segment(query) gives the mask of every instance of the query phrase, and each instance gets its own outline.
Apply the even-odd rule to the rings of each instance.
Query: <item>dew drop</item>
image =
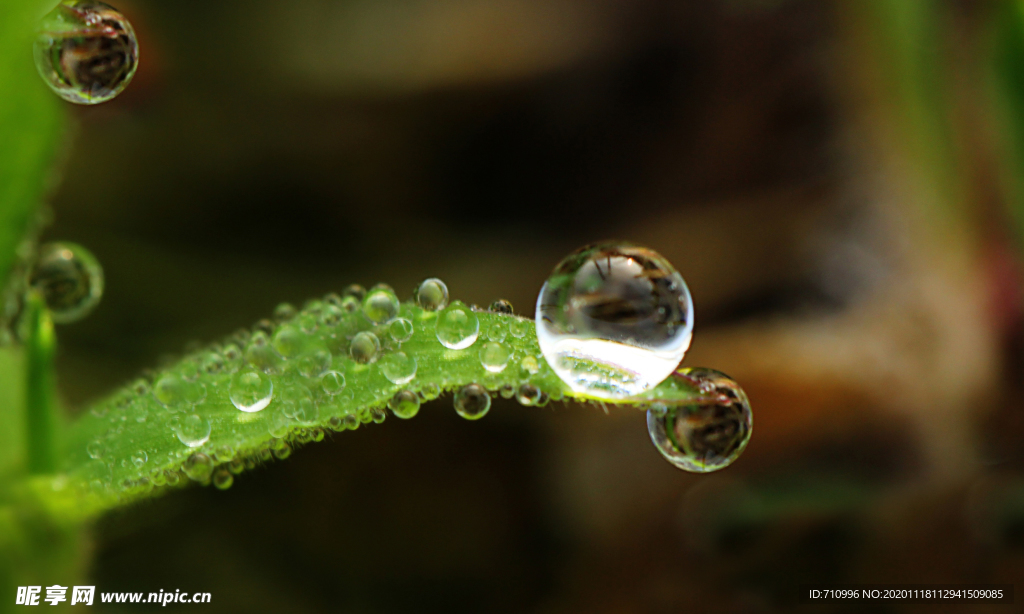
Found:
[[[301,385],[292,385],[285,388],[278,397],[281,413],[298,422],[303,424],[316,422],[319,417],[319,410],[308,389]]]
[[[55,323],[70,323],[81,319],[87,315],[95,308],[103,294],[104,282],[102,268],[94,256],[85,248],[73,243],[49,243],[40,247],[29,277],[29,285],[39,292],[45,301]]]
[[[330,327],[336,326],[341,320],[345,312],[340,307],[333,304],[327,304],[322,311],[320,317],[320,324]]]
[[[300,374],[308,378],[314,378],[319,377],[329,369],[331,362],[331,353],[325,349],[319,349],[305,355],[297,359],[297,369]]]
[[[98,439],[87,444],[86,451],[90,458],[99,460],[103,458],[106,450],[104,444]]]
[[[535,385],[527,383],[523,383],[518,388],[515,395],[518,402],[525,406],[533,406],[537,404],[541,397],[541,392]]]
[[[408,419],[414,417],[418,412],[420,408],[420,399],[418,395],[408,390],[402,390],[395,394],[388,402],[388,407],[396,417],[403,419]]]
[[[369,320],[375,324],[385,324],[397,317],[400,305],[398,298],[390,288],[386,287],[376,287],[369,291],[363,301],[363,313]]]
[[[344,374],[337,371],[329,371],[321,377],[321,386],[324,392],[330,396],[334,396],[340,393],[345,389],[346,381]]]
[[[390,337],[396,342],[400,344],[406,342],[412,337],[414,330],[413,324],[409,319],[403,318],[398,318],[393,321],[388,328]]]
[[[272,447],[272,452],[274,457],[280,460],[288,459],[293,451],[290,445],[282,440],[278,440]]]
[[[436,327],[436,337],[445,347],[455,350],[460,350],[471,346],[477,339],[479,331],[479,318],[473,311],[460,301],[455,301],[442,310],[438,315]]]
[[[342,293],[343,300],[345,298],[351,297],[361,302],[366,295],[367,291],[361,284],[351,284],[344,289]]]
[[[294,306],[289,303],[281,303],[274,309],[274,319],[278,322],[286,322],[292,319],[296,316],[297,312]]]
[[[343,418],[339,416],[332,416],[328,421],[328,428],[336,432],[344,431],[346,428]]]
[[[213,483],[215,487],[221,490],[225,490],[229,488],[233,485],[234,477],[228,470],[220,469],[213,475]]]
[[[202,383],[189,381],[177,375],[170,374],[163,377],[153,387],[153,396],[166,407],[172,411],[184,410],[202,401],[206,395],[206,388]]]
[[[282,326],[275,334],[273,338],[273,347],[280,355],[286,358],[294,358],[304,351],[307,346],[310,338],[296,326]]]
[[[535,357],[531,356],[525,356],[520,362],[520,367],[522,371],[531,375],[536,375],[540,369],[539,363]]]
[[[252,336],[245,353],[245,359],[248,364],[261,371],[270,373],[277,371],[282,362],[282,358],[270,343],[266,334],[264,331],[256,331]]]
[[[439,385],[435,383],[428,383],[421,388],[419,393],[422,399],[426,401],[437,399],[441,393],[441,389]]]
[[[211,432],[211,425],[208,419],[198,414],[191,414],[182,419],[177,429],[176,433],[179,440],[183,444],[191,448],[199,447],[204,444],[209,440]]]
[[[488,392],[481,386],[477,384],[470,384],[463,387],[455,394],[453,403],[456,411],[461,417],[470,420],[475,420],[481,418],[488,413],[491,405],[491,398]]]
[[[506,399],[510,399],[515,395],[516,391],[514,387],[510,384],[505,384],[500,387],[498,391],[501,397]]]
[[[372,408],[369,413],[370,420],[376,424],[379,424],[384,422],[386,418],[386,413],[382,409],[378,408]]]
[[[376,335],[371,332],[364,331],[355,335],[350,346],[350,355],[355,362],[362,364],[368,364],[376,361],[380,351],[380,342]]]
[[[512,315],[514,311],[512,304],[508,300],[502,299],[498,299],[491,304],[487,310],[491,312]]]
[[[219,352],[211,351],[204,354],[200,363],[202,371],[209,374],[219,373],[224,370],[226,363],[222,355]]]
[[[253,370],[247,370],[235,374],[230,381],[229,397],[233,405],[238,409],[247,413],[259,412],[267,407],[273,398],[273,382],[270,377],[263,373]]]
[[[227,467],[229,472],[235,475],[241,474],[244,471],[246,464],[244,460],[240,458],[235,458],[229,462]]]
[[[481,365],[488,371],[492,373],[500,373],[505,369],[509,361],[510,355],[509,351],[503,344],[495,342],[488,342],[481,347],[480,354]]]
[[[682,369],[674,376],[685,380],[706,397],[704,401],[675,405],[660,404],[648,410],[647,417],[649,434],[658,451],[671,463],[681,469],[692,472],[705,473],[725,468],[739,457],[749,441],[752,431],[752,413],[745,393],[734,380],[722,373],[709,369]]]
[[[417,364],[416,359],[402,352],[395,352],[386,355],[380,360],[379,364],[381,371],[388,380],[395,384],[401,385],[409,382],[414,378],[417,370]]]
[[[135,467],[140,468],[145,465],[148,460],[148,454],[143,450],[138,450],[132,454],[131,460]]]
[[[501,321],[492,321],[487,325],[485,335],[488,340],[496,342],[503,342],[506,338],[508,333],[508,329],[505,322]]]
[[[43,18],[42,28],[34,45],[36,67],[44,82],[61,98],[70,102],[87,105],[102,103],[115,97],[125,89],[135,74],[138,62],[138,46],[135,34],[128,20],[118,11],[106,4],[92,0],[65,0]]]
[[[360,422],[358,418],[354,415],[347,415],[344,419],[344,423],[346,428],[350,430],[355,430],[359,428]]]
[[[447,286],[442,280],[435,278],[431,278],[422,282],[417,289],[415,299],[417,304],[426,311],[437,311],[443,309],[448,305],[449,299],[449,294]]]
[[[537,335],[542,353],[559,377],[575,391],[596,398],[617,399],[637,395],[656,386],[674,371],[688,349],[692,335],[693,315],[691,298],[684,280],[668,261],[654,251],[625,243],[616,242],[588,246],[571,254],[558,265],[544,285],[538,298],[535,319]]]

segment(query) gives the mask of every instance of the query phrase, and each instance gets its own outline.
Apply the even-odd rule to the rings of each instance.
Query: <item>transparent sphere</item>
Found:
[[[678,366],[690,344],[693,324],[692,300],[684,280],[668,261],[652,250],[620,242],[610,242],[583,247],[563,260],[544,284],[537,301],[535,321],[540,348],[551,367],[574,391],[596,398],[616,399],[634,396],[652,388],[669,376]]]
[[[705,473],[718,470],[728,466],[740,456],[750,439],[752,431],[752,413],[746,394],[735,381],[725,374],[709,369],[681,369],[674,377],[680,378],[685,386],[692,386],[702,400],[694,403],[675,405],[657,403],[647,412],[648,430],[653,442],[661,454],[676,467],[690,472]]]
[[[41,294],[51,312],[52,320],[57,323],[67,323],[80,320],[95,308],[103,294],[104,281],[102,268],[94,256],[85,248],[73,243],[47,243],[40,248],[29,278],[30,285]]]
[[[36,68],[46,84],[63,99],[73,103],[89,105],[105,102],[115,97],[125,89],[133,77],[137,68],[139,52],[136,36],[130,24],[120,12],[105,3],[86,0],[64,0],[44,18],[34,48]]]

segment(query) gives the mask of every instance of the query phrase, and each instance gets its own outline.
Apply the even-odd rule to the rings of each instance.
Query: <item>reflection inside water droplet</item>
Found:
[[[460,350],[471,346],[477,339],[479,332],[479,317],[460,301],[454,301],[447,307],[439,312],[436,325],[436,337],[445,347],[455,350]]]
[[[54,323],[70,323],[81,319],[90,313],[98,304],[104,289],[104,279],[101,266],[94,256],[83,247],[75,243],[47,243],[40,247],[30,274],[29,281],[30,286],[41,294],[51,313]]]
[[[241,411],[249,413],[259,412],[267,407],[273,399],[273,383],[270,377],[263,373],[253,370],[248,370],[237,373],[232,377],[229,390],[229,397],[233,405]]]
[[[473,420],[480,419],[488,413],[491,405],[491,398],[488,392],[481,386],[477,384],[470,384],[461,388],[455,395],[453,402],[456,412],[462,417],[469,420]]]

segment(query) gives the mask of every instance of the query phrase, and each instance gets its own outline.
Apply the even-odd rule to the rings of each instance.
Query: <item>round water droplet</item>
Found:
[[[749,441],[752,430],[752,414],[747,396],[736,382],[724,374],[710,369],[681,369],[675,377],[682,378],[705,397],[702,401],[677,405],[658,404],[647,412],[648,429],[652,440],[661,454],[676,467],[691,472],[704,473],[719,470],[729,465],[739,457]]]
[[[64,100],[79,104],[97,104],[112,99],[127,87],[137,68],[139,51],[135,34],[130,24],[120,12],[103,3],[91,0],[65,0],[43,19],[41,30],[34,45],[36,67],[44,82]]]
[[[422,308],[427,311],[437,311],[443,309],[448,305],[449,297],[448,289],[446,285],[442,280],[435,278],[430,278],[421,283],[416,292],[416,303]]]
[[[481,418],[488,413],[491,405],[491,398],[488,392],[481,386],[477,384],[470,384],[463,387],[455,394],[453,403],[456,411],[461,417],[470,420],[475,420]]]
[[[573,253],[560,263],[542,288],[537,303],[535,322],[538,339],[543,355],[561,379],[574,390],[592,397],[614,399],[637,395],[656,386],[675,370],[689,346],[692,334],[693,316],[691,297],[683,279],[667,260],[652,250],[623,243],[605,243],[586,247]]]
[[[303,424],[316,422],[319,417],[319,410],[308,389],[302,385],[291,385],[284,388],[278,396],[278,402],[282,414],[298,422]]]
[[[289,303],[281,303],[274,309],[274,319],[278,322],[287,322],[296,316],[297,312],[294,306]]]
[[[326,304],[321,313],[320,318],[320,324],[329,327],[333,327],[340,323],[341,319],[345,312],[340,307],[333,304]]]
[[[143,450],[138,450],[132,454],[131,461],[137,468],[141,468],[148,460],[148,454]]]
[[[494,321],[487,324],[485,335],[489,341],[502,342],[506,339],[508,332],[508,327],[504,321]]]
[[[405,318],[398,318],[391,323],[388,330],[391,338],[396,342],[400,344],[409,340],[412,336],[414,331],[414,327],[412,322]]]
[[[350,355],[355,362],[362,364],[368,364],[376,361],[380,352],[380,342],[376,335],[371,332],[364,331],[355,335],[350,346]]]
[[[177,375],[170,374],[163,377],[153,386],[153,396],[171,411],[178,411],[186,409],[202,401],[206,395],[206,388],[202,383],[189,381]]]
[[[408,390],[402,390],[395,394],[388,402],[388,407],[396,417],[403,419],[408,419],[414,417],[418,412],[420,408],[420,399],[418,395]]]
[[[311,334],[316,331],[319,325],[318,319],[322,313],[322,306],[318,306],[315,311],[308,313],[304,313],[297,316],[295,321],[301,331],[307,334]]]
[[[258,331],[252,335],[245,352],[245,361],[253,367],[261,371],[269,373],[277,372],[282,364],[283,359],[269,342],[267,334],[263,331]]]
[[[351,284],[344,289],[342,293],[343,299],[349,297],[355,298],[356,300],[361,302],[365,297],[367,292],[365,288],[359,284]]]
[[[310,342],[309,336],[295,326],[287,325],[279,328],[273,338],[273,347],[280,355],[286,358],[294,358],[304,351]]]
[[[507,399],[511,399],[515,394],[515,388],[510,384],[505,384],[499,387],[499,393],[501,397]]]
[[[105,453],[105,445],[98,439],[87,444],[86,449],[88,455],[93,459],[102,459]]]
[[[103,294],[104,282],[102,269],[98,261],[88,250],[74,243],[49,243],[40,247],[29,277],[29,284],[41,294],[51,312],[51,317],[55,323],[67,323],[80,320],[95,308]]]
[[[488,342],[481,347],[480,354],[481,365],[488,371],[494,373],[500,373],[505,369],[509,361],[510,355],[509,351],[503,344],[495,342]]]
[[[386,412],[379,408],[374,408],[369,411],[370,420],[376,424],[379,424],[384,422],[386,418]]]
[[[421,388],[419,393],[421,398],[426,401],[437,399],[441,393],[441,389],[439,385],[435,383],[428,383]]]
[[[290,445],[282,440],[279,440],[273,444],[272,451],[274,457],[281,460],[287,459],[292,454],[292,449]]]
[[[369,291],[363,301],[363,313],[369,320],[375,324],[382,324],[392,321],[397,315],[400,307],[400,303],[393,291],[386,287],[376,287]]]
[[[414,378],[417,370],[417,363],[414,357],[409,356],[403,352],[396,352],[385,355],[380,361],[379,364],[381,371],[388,380],[395,384],[401,385],[409,382]]]
[[[348,415],[343,419],[346,428],[350,430],[355,430],[359,428],[360,422],[357,416],[353,415]]]
[[[210,374],[218,373],[224,370],[226,363],[222,355],[215,351],[210,351],[203,355],[200,362],[200,367],[203,372]]]
[[[346,381],[344,374],[337,371],[329,371],[321,377],[321,387],[326,394],[333,396],[339,394],[345,389]]]
[[[176,434],[181,443],[191,448],[199,447],[204,444],[209,440],[211,432],[211,425],[208,419],[198,414],[190,414],[182,419],[177,429]]]
[[[215,487],[221,490],[225,490],[232,487],[234,478],[230,471],[223,469],[219,469],[213,476],[213,483]]]
[[[519,386],[516,392],[516,398],[519,403],[525,406],[533,406],[537,404],[541,397],[541,392],[534,384],[524,383]]]
[[[342,431],[346,429],[344,422],[344,419],[340,416],[332,416],[328,421],[328,428],[336,432]]]
[[[314,378],[319,377],[329,369],[331,362],[331,353],[325,349],[319,349],[308,353],[300,357],[296,361],[296,366],[299,373],[305,377],[310,378]]]
[[[249,413],[259,412],[268,406],[273,398],[273,382],[270,377],[263,373],[253,370],[245,370],[237,373],[232,377],[229,390],[229,397],[233,405],[241,411]]]
[[[535,357],[531,356],[525,356],[520,362],[520,367],[522,371],[528,374],[533,375],[537,374],[540,369],[539,363]]]
[[[436,337],[444,346],[450,349],[459,350],[469,347],[476,341],[479,333],[479,317],[460,301],[455,301],[439,312],[437,319],[436,330]]]
[[[514,312],[512,304],[508,301],[504,299],[498,299],[489,306],[488,310],[495,313],[500,313],[510,315]]]

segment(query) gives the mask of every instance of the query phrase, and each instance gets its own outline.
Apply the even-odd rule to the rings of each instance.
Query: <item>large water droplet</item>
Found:
[[[500,373],[505,369],[509,361],[510,355],[509,351],[503,344],[496,342],[488,342],[481,347],[480,354],[481,365],[488,371],[494,373]]]
[[[456,412],[465,419],[474,420],[481,418],[488,413],[491,405],[491,398],[488,392],[481,386],[477,384],[470,384],[463,387],[455,394],[453,402]]]
[[[426,311],[437,311],[443,309],[448,305],[449,297],[448,289],[446,285],[442,280],[435,278],[431,278],[422,282],[417,289],[415,298],[418,305]]]
[[[153,396],[170,410],[175,411],[184,410],[202,401],[206,395],[206,388],[202,383],[189,381],[177,375],[169,374],[161,378],[153,387]]]
[[[370,321],[376,324],[382,324],[392,321],[397,315],[400,307],[400,303],[393,291],[386,287],[376,287],[369,291],[363,301],[363,313]]]
[[[209,440],[211,432],[211,425],[208,419],[198,414],[190,414],[182,419],[177,429],[176,433],[179,440],[185,445],[191,448],[199,447],[204,444]]]
[[[475,342],[479,333],[479,318],[472,310],[460,301],[455,301],[438,313],[436,328],[436,338],[447,348],[457,350],[465,349]]]
[[[352,340],[350,347],[350,355],[355,362],[362,364],[368,364],[376,361],[379,355],[380,349],[380,342],[376,335],[371,332],[364,331],[355,335]]]
[[[74,243],[47,243],[40,248],[29,278],[29,284],[41,294],[51,312],[52,320],[57,323],[69,323],[83,318],[96,307],[103,293],[104,281],[102,269],[98,261],[88,250]]]
[[[379,364],[381,371],[388,380],[395,384],[401,385],[409,382],[414,378],[417,370],[417,364],[416,359],[402,352],[395,352],[386,355],[381,359]]]
[[[680,378],[703,398],[691,403],[672,405],[657,403],[648,410],[647,419],[650,436],[660,453],[675,466],[686,471],[704,473],[719,470],[729,465],[739,457],[749,441],[752,430],[752,414],[747,396],[736,382],[723,373],[709,369],[681,369],[674,377]]]
[[[421,403],[418,395],[408,390],[402,390],[395,394],[388,402],[388,407],[396,417],[403,419],[408,419],[413,417],[418,413]]]
[[[592,397],[614,399],[637,395],[656,386],[675,370],[690,345],[693,322],[691,298],[684,280],[668,261],[652,250],[623,243],[605,243],[586,247],[573,253],[559,264],[540,292],[535,319],[538,340],[545,358],[559,376],[574,390]]]
[[[229,397],[233,405],[241,411],[249,413],[259,412],[268,406],[273,398],[273,382],[270,377],[263,373],[253,370],[247,370],[235,374],[230,381]]]
[[[34,45],[36,68],[46,84],[63,99],[78,104],[97,104],[112,99],[124,90],[134,75],[138,62],[138,45],[134,31],[122,14],[108,5],[91,0],[65,0],[43,19],[42,28]]]

